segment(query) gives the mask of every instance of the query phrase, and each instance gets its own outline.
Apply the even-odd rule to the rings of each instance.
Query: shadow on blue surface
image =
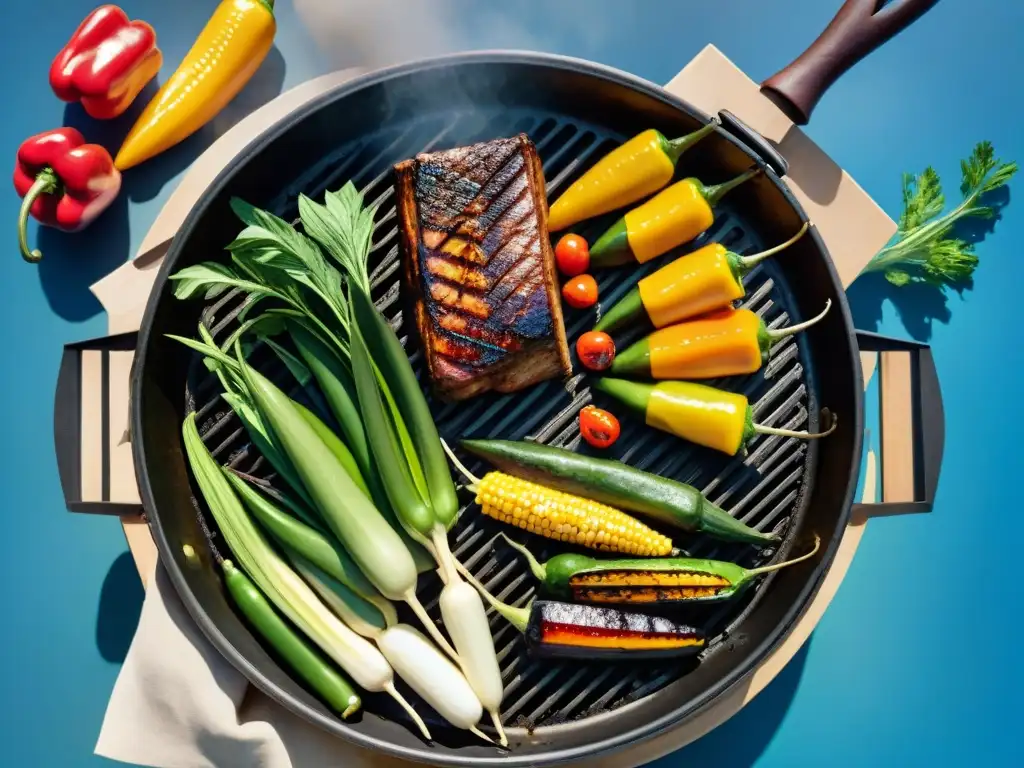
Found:
[[[892,303],[908,334],[918,341],[926,342],[931,339],[933,322],[945,324],[951,319],[947,291],[951,290],[959,294],[972,289],[974,283],[969,279],[956,289],[941,289],[925,284],[911,284],[898,288],[887,281],[882,273],[867,273],[857,278],[846,292],[855,325],[860,330],[876,332],[882,322],[883,306],[887,299]],[[995,214],[990,218],[972,218],[960,220],[950,235],[975,245],[982,243],[994,230],[1011,198],[1010,187],[1003,187],[981,199],[981,204],[991,207]],[[983,256],[978,256],[982,260],[978,268],[984,268]]]
[[[645,768],[675,768],[679,766],[714,766],[718,768],[749,768],[757,763],[778,730],[795,695],[806,664],[809,647],[814,637],[813,633],[777,677],[752,701],[729,720],[697,741],[680,750],[648,764]]]
[[[45,256],[39,265],[40,280],[51,309],[65,320],[80,322],[97,315],[103,308],[89,290],[89,286],[129,259],[131,246],[128,213],[128,201],[141,202],[154,199],[169,181],[177,177],[220,136],[249,114],[279,95],[283,87],[286,69],[284,58],[275,45],[247,86],[209,123],[186,140],[139,166],[124,172],[122,194],[91,226],[79,233],[65,233],[48,227],[38,227],[38,246]],[[79,104],[68,104],[64,112],[64,125],[74,127],[82,132],[88,142],[100,144],[114,155],[146,104],[156,93],[159,84],[154,78],[125,114],[114,120],[100,121],[91,119]]]
[[[111,663],[123,663],[139,622],[144,595],[144,591],[134,561],[129,552],[123,552],[112,564],[104,580],[100,595],[96,625],[96,644],[102,658]]]

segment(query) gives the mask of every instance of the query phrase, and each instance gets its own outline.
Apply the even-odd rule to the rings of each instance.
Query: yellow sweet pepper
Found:
[[[809,223],[805,223],[798,233],[782,244],[756,254],[743,256],[728,250],[719,243],[710,243],[691,253],[674,260],[640,280],[637,286],[603,314],[594,330],[611,333],[628,326],[645,317],[657,329],[723,308],[745,295],[743,277],[759,263],[792,245],[809,229]]]
[[[133,167],[181,142],[202,127],[225,107],[245,85],[260,66],[272,46],[276,28],[272,0],[222,0],[180,65],[147,106],[129,133],[115,159],[115,166],[121,170]]]
[[[679,157],[688,149],[715,130],[717,123],[713,122],[694,132],[674,140],[669,140],[659,131],[652,129],[640,133],[605,156],[592,167],[550,206],[548,224],[550,232],[559,231],[579,222],[629,205],[661,189],[671,181]]]
[[[705,379],[755,373],[767,359],[772,345],[781,339],[811,327],[825,317],[831,305],[830,299],[820,314],[802,323],[779,329],[769,329],[761,318],[750,309],[727,309],[660,329],[632,345],[616,356],[610,370],[613,374],[646,377],[658,380],[677,379]]]
[[[681,381],[666,381],[655,384],[648,384],[617,379],[603,378],[593,383],[596,389],[615,398],[643,416],[647,425],[694,443],[731,455],[744,451],[749,442],[759,433],[806,439],[817,439],[831,434],[837,428],[837,420],[832,417],[826,431],[814,433],[771,427],[754,422],[752,408],[744,395],[724,391],[703,384]]]
[[[760,169],[751,169],[728,181],[708,187],[695,178],[684,179],[668,187],[643,204],[627,213],[602,234],[590,250],[590,266],[601,268],[633,263],[644,263],[688,242],[704,232],[714,223],[714,208],[728,192],[759,173]]]

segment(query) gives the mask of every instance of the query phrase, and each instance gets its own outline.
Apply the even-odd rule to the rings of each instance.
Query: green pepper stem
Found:
[[[546,582],[547,572],[544,564],[541,564],[527,547],[512,540],[504,533],[500,533],[501,537],[505,540],[508,545],[524,556],[534,576],[541,581]]]
[[[524,607],[520,608],[506,604],[493,596],[461,563],[457,563],[457,567],[462,575],[482,596],[491,606],[494,610],[500,614],[522,633],[526,633],[529,624],[530,608],[532,600]]]
[[[820,546],[820,537],[815,533],[815,543],[813,549],[807,553],[799,557],[783,562],[748,570],[746,573],[747,578],[774,571],[808,560],[816,554]]]
[[[708,205],[713,208],[720,203],[726,194],[755,176],[761,173],[761,168],[752,168],[728,181],[718,184],[710,186],[700,185],[700,190]]]
[[[816,439],[825,437],[831,434],[836,430],[838,423],[834,415],[831,418],[831,424],[825,432],[811,433],[804,431],[794,431],[783,429],[770,427],[754,423],[753,428],[756,433],[774,435],[785,437],[793,437],[807,439]]]
[[[442,437],[441,444],[446,454],[456,467],[470,483],[466,488],[474,493],[478,490],[481,480],[471,473],[457,457]]]
[[[55,172],[49,167],[45,167],[38,173],[34,182],[24,197],[20,208],[18,220],[18,237],[20,252],[25,261],[31,263],[38,263],[42,257],[42,252],[38,249],[29,250],[27,239],[27,221],[34,203],[40,196],[54,193],[58,183],[58,178]]]
[[[785,242],[772,248],[766,250],[759,253],[746,256],[740,256],[738,260],[741,269],[745,272],[750,270],[759,263],[772,256],[786,249],[798,241],[808,230],[810,226],[810,222],[805,222],[797,233]]]
[[[675,139],[666,141],[664,147],[665,153],[674,165],[677,163],[681,155],[704,138],[712,133],[717,129],[718,125],[717,121],[713,119],[711,122],[697,130],[686,135]]]
[[[774,343],[783,338],[792,335],[809,328],[816,324],[824,318],[830,309],[832,299],[828,299],[822,312],[816,316],[806,321],[788,327],[775,330],[770,329],[766,329],[765,334],[770,343]]]

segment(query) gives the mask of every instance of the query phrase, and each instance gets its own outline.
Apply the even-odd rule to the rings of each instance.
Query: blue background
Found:
[[[1015,575],[1014,551],[992,545],[1015,542],[1020,499],[1012,483],[1024,469],[1018,448],[1024,351],[1019,335],[1019,289],[1012,276],[1024,225],[1012,202],[994,234],[979,232],[981,265],[971,292],[944,295],[930,288],[891,289],[882,279],[861,278],[848,293],[859,327],[932,343],[946,403],[946,455],[934,513],[872,522],[848,577],[809,643],[769,688],[730,722],[694,745],[658,762],[658,766],[807,766],[1024,764],[1018,733],[1019,692],[1024,666],[1016,644],[1023,587]],[[124,193],[109,213],[80,235],[30,231],[46,256],[39,267],[23,264],[16,251],[14,229],[18,200],[9,184],[0,191],[0,210],[8,224],[8,255],[0,261],[0,328],[8,329],[1,400],[6,406],[2,477],[5,550],[0,558],[4,632],[0,632],[0,733],[5,765],[68,767],[109,763],[91,755],[106,703],[138,618],[142,592],[116,520],[68,515],[63,508],[52,447],[52,393],[63,343],[104,334],[106,320],[86,287],[131,255],[190,161],[237,118],[287,88],[332,68],[331,59],[317,51],[290,0],[279,0],[277,46],[247,90],[210,126],[174,150],[126,174]],[[1024,7],[1013,0],[943,0],[916,25],[846,75],[820,103],[808,132],[895,218],[900,212],[900,173],[936,165],[952,202],[958,198],[959,162],[978,140],[990,139],[1001,157],[1024,161],[1019,33]],[[756,79],[770,75],[806,46],[829,21],[840,0],[531,1],[423,3],[451,35],[432,47],[530,47],[594,59],[663,84],[710,41]],[[99,125],[54,98],[45,82],[50,60],[94,3],[89,0],[6,2],[0,10],[0,63],[7,103],[0,125],[0,145],[9,167],[23,137],[64,123],[81,127],[90,140],[117,145],[131,118]],[[125,0],[121,7],[155,25],[165,56],[164,77],[176,66],[214,7],[214,0]],[[378,61],[383,49],[364,39],[361,46],[333,50],[335,61]],[[416,52],[428,42],[408,30],[403,49]]]

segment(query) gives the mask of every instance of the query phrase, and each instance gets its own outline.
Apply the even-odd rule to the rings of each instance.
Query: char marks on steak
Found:
[[[512,392],[544,380],[572,373],[559,300],[554,261],[546,224],[547,210],[542,166],[533,143],[523,134],[514,137],[423,155],[396,165],[396,186],[407,288],[435,392],[448,399],[459,400],[490,390]]]

